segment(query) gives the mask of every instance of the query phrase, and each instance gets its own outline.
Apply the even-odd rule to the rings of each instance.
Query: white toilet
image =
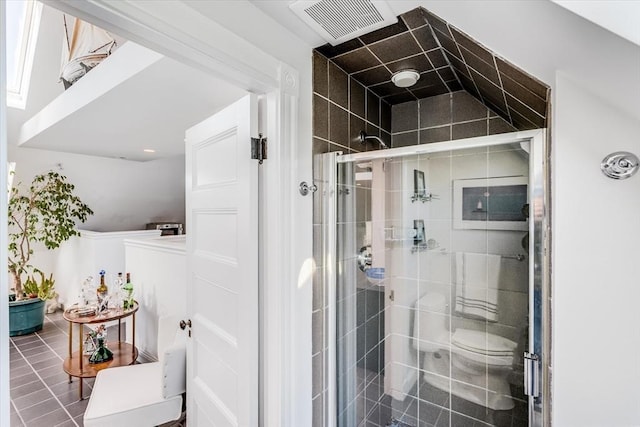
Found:
[[[425,353],[423,361],[424,379],[427,383],[472,402],[496,410],[511,410],[514,406],[507,377],[512,368],[516,343],[504,337],[468,329],[459,328],[451,333],[448,328],[449,318],[445,296],[439,293],[427,293],[416,302],[417,309],[414,324],[414,335],[413,344],[414,348]]]

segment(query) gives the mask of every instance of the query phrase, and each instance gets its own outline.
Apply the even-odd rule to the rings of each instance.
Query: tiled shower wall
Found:
[[[329,60],[315,52],[314,57],[314,115],[313,120],[314,154],[343,150],[344,154],[380,148],[375,144],[361,145],[357,138],[360,131],[365,129],[369,135],[378,135],[393,147],[443,141],[515,131],[513,127],[466,92],[461,91],[390,106],[357,82]],[[313,378],[313,427],[325,426],[325,406],[327,399],[327,378],[324,369],[328,345],[325,336],[326,325],[325,312],[328,303],[322,281],[323,266],[322,261],[322,191],[314,192],[314,258],[317,266],[314,280],[312,324],[313,330],[312,350]],[[314,167],[314,178],[321,188],[320,167]]]
[[[461,139],[517,131],[514,127],[485,106],[474,97],[465,91],[458,91],[415,101],[393,105],[392,110],[392,146],[397,147]]]
[[[317,52],[313,53],[313,154],[341,151],[345,154],[370,150],[378,148],[378,142],[372,142],[362,145],[359,140],[359,134],[363,129],[369,135],[378,136],[389,145],[391,144],[391,106],[351,77],[333,62]],[[316,264],[316,274],[313,281],[312,326],[313,410],[313,427],[325,426],[325,409],[327,381],[324,370],[328,344],[325,338],[326,320],[324,315],[328,302],[322,285],[322,220],[321,216],[322,198],[321,169],[314,166],[314,179],[321,190],[314,193],[314,257]]]
[[[391,141],[391,106],[350,76],[336,64],[319,53],[314,51],[313,58],[313,143],[314,153],[322,153],[336,151],[341,151],[346,154],[374,149],[378,149],[378,144],[373,142],[362,145],[359,141],[359,134],[363,130],[370,135],[378,136],[389,145]]]

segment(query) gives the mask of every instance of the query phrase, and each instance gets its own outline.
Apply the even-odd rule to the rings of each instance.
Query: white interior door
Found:
[[[258,161],[250,159],[250,137],[258,134],[258,106],[257,97],[251,94],[186,131],[186,179],[187,241],[187,308],[191,324],[190,337],[187,352],[187,417],[189,426],[240,426],[252,427],[258,425],[259,344],[258,319]]]

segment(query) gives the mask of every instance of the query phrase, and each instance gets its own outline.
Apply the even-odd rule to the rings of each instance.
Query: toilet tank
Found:
[[[449,317],[447,311],[447,306],[445,296],[439,293],[427,293],[416,302],[416,309],[414,321],[413,342],[414,348],[420,351],[434,352],[444,348],[448,348],[449,336],[447,326]]]

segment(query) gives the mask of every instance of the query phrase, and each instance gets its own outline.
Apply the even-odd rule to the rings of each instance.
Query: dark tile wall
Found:
[[[359,133],[364,130],[370,135],[378,136],[389,145],[391,144],[391,105],[349,75],[338,65],[315,50],[313,59],[313,154],[340,151],[346,154],[380,148],[376,142],[359,143]],[[325,298],[321,275],[323,269],[321,247],[322,236],[321,211],[321,191],[314,192],[314,258],[316,262],[316,275],[313,281],[312,326],[313,335],[312,344],[312,375],[313,427],[325,426],[326,382],[324,376],[325,359],[327,355],[327,345],[324,332],[326,320],[325,315],[327,302]],[[314,181],[320,182],[320,169],[314,162]]]
[[[486,48],[482,44],[423,8],[417,8],[398,17],[397,23],[337,46],[324,45],[316,50],[321,53],[343,69],[353,78],[369,88],[373,92],[392,105],[458,91],[464,89],[520,131],[547,126],[550,87],[538,80]],[[392,74],[402,69],[414,69],[420,73],[420,78],[414,86],[407,88],[398,88],[391,81]]]
[[[350,76],[336,63],[316,51],[313,54],[313,142],[314,154],[336,151],[341,151],[346,154],[379,148],[375,142],[368,142],[364,145],[359,142],[359,134],[363,129],[367,134],[378,136],[389,145],[391,141],[391,106],[370,90]]]
[[[497,55],[460,30],[431,13],[423,9],[423,15],[433,30],[434,35],[442,47],[442,51],[463,88],[519,130],[524,130],[547,127],[550,96],[550,87],[546,85]]]
[[[392,106],[392,147],[397,147],[461,139],[516,131],[517,130],[506,121],[465,91],[459,91]]]
[[[383,290],[370,288],[356,292],[356,305],[357,309],[356,318],[357,329],[356,330],[356,340],[357,344],[356,353],[357,366],[375,374],[381,374],[385,362],[384,355],[384,340],[385,336],[384,325],[385,307],[384,294]]]
[[[324,45],[313,51],[313,154],[340,151],[346,154],[379,149],[378,143],[360,144],[358,136],[361,130],[381,138],[390,146],[396,147],[488,135],[547,126],[550,97],[549,87],[492,52],[461,31],[420,7],[400,16],[397,23],[336,46]],[[317,269],[313,280],[312,345],[312,367],[313,427],[324,427],[326,419],[327,380],[324,368],[327,356],[326,327],[327,298],[322,283],[322,190],[314,193],[314,257]],[[420,72],[420,79],[414,87],[407,89],[395,87],[390,81],[393,73],[409,67]],[[314,181],[322,188],[320,170],[314,158]]]

